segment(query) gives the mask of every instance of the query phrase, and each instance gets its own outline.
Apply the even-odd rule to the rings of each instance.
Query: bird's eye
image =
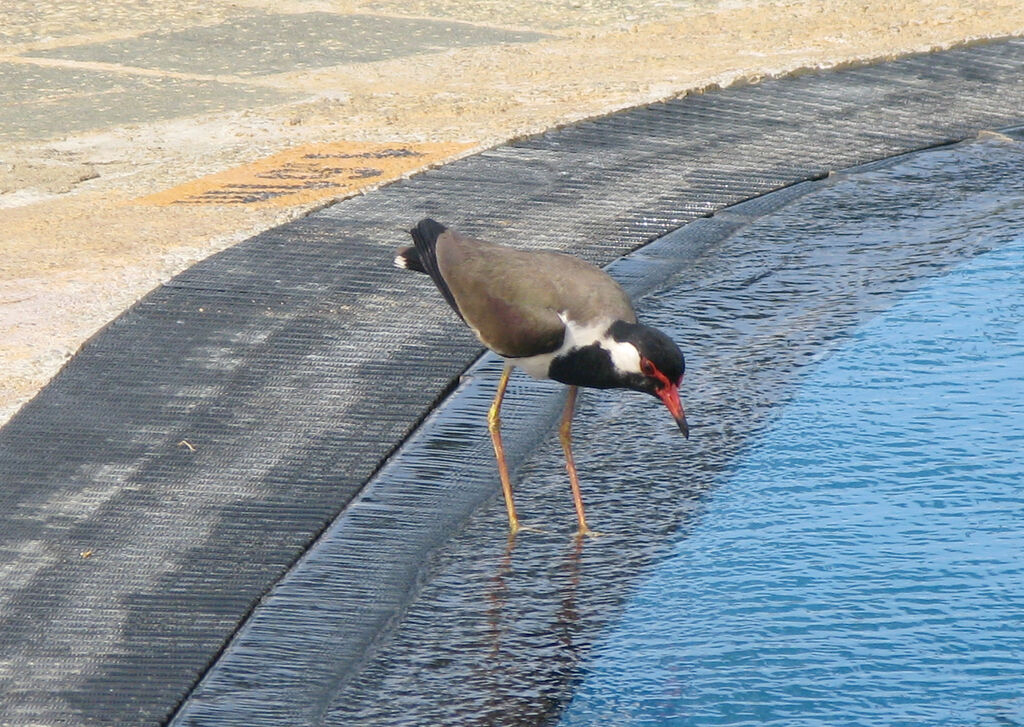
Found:
[[[641,358],[641,370],[644,375],[652,378],[655,374],[655,367],[651,361],[645,358]]]

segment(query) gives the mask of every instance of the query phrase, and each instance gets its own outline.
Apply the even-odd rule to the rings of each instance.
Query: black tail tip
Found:
[[[427,241],[434,241],[440,235],[447,230],[447,227],[431,218],[425,218],[418,222],[416,226],[410,233],[415,239],[418,236]]]

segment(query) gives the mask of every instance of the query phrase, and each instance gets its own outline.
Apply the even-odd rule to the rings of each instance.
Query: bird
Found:
[[[559,430],[580,536],[595,535],[588,525],[572,451],[571,427],[579,387],[634,390],[656,396],[663,402],[685,438],[689,438],[689,427],[678,392],[685,372],[685,359],[678,345],[662,331],[639,323],[629,296],[605,271],[575,256],[548,250],[523,250],[470,237],[427,217],[409,231],[414,244],[397,249],[394,266],[428,274],[447,303],[486,347],[503,358],[505,363],[487,419],[512,535],[522,528],[516,509],[501,437],[500,411],[512,369],[517,367],[536,379],[550,379],[569,386]]]

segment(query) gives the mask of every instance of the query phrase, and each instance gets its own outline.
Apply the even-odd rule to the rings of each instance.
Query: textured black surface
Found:
[[[480,349],[423,278],[390,268],[393,247],[405,243],[407,226],[427,214],[467,232],[519,245],[566,249],[603,263],[702,215],[770,190],[860,163],[959,139],[1024,119],[1024,41],[1010,40],[878,65],[783,79],[668,102],[579,125],[502,147],[351,200],[289,225],[264,233],[197,265],[140,302],[89,342],[55,379],[0,432],[0,690],[1,724],[159,724],[166,721],[257,603],[344,507]],[[384,539],[365,546],[379,584],[378,617],[367,619],[370,630],[396,614],[388,606],[416,574],[388,572],[386,544],[403,520],[393,504],[381,507],[376,530]],[[464,509],[493,490],[489,480],[468,482]]]

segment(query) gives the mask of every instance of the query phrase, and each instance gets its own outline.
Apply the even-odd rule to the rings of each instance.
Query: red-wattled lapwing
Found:
[[[685,366],[682,352],[670,338],[658,330],[638,323],[628,296],[617,283],[599,268],[572,256],[550,251],[524,251],[466,237],[431,219],[421,220],[411,232],[415,245],[397,251],[395,266],[429,274],[447,302],[487,347],[507,360],[487,417],[512,533],[520,528],[501,441],[499,412],[512,367],[517,366],[536,378],[549,378],[570,386],[559,430],[581,535],[592,534],[587,525],[571,448],[571,424],[578,386],[598,388],[627,388],[655,395],[664,403],[686,437],[689,429],[678,393]]]

